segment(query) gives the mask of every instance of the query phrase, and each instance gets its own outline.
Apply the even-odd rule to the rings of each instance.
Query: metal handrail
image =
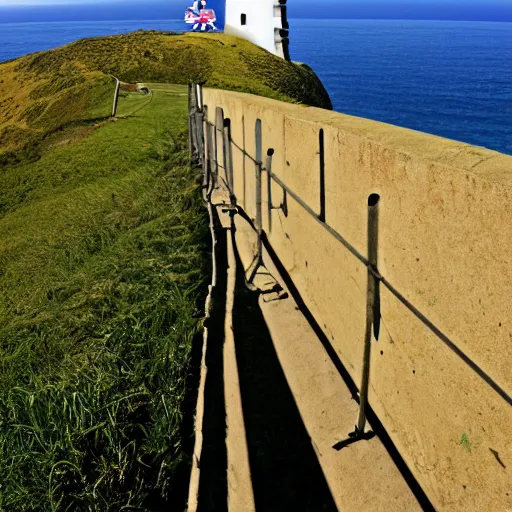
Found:
[[[267,172],[269,177],[289,195],[324,229],[367,268],[369,274],[386,288],[397,299],[441,341],[454,353],[508,404],[512,406],[512,396],[475,362],[444,333],[389,282],[379,271],[377,265],[364,256],[338,232],[331,226],[317,213],[297,194],[276,175],[270,167],[261,167],[261,171]],[[252,157],[245,149],[240,147],[230,137],[230,143],[258,166],[262,166],[262,162]],[[215,127],[214,123],[204,120],[208,124]],[[375,322],[380,321],[380,319],[373,318]],[[235,192],[230,190],[230,195]]]
[[[376,266],[373,265],[339,233],[326,222],[320,219],[317,213],[308,205],[289,187],[270,170],[271,179],[279,185],[284,190],[320,225],[362,263],[367,267],[369,272],[379,281],[412,313],[427,327],[449,348],[477,374],[481,378],[503,399],[510,405],[512,405],[512,397],[465,353],[445,334],[396,289],[378,270]]]

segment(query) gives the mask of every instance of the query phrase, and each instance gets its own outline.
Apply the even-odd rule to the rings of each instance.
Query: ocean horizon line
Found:
[[[392,17],[386,18],[339,17],[333,18],[326,20],[322,18],[290,17],[289,21],[322,21],[326,23],[334,21],[371,21],[375,22],[396,21],[410,22],[463,23],[471,24],[472,23],[492,23],[511,24],[512,20],[471,20],[463,19],[409,18]],[[137,22],[174,22],[183,23],[183,18],[156,18],[148,19],[140,18],[122,19],[112,18],[103,20],[93,19],[84,19],[29,21],[19,21],[17,22],[0,20],[0,25],[10,25],[63,23],[99,23],[122,22],[130,23]]]

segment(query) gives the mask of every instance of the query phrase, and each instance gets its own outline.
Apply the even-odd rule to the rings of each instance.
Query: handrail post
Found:
[[[116,117],[117,113],[119,97],[120,93],[120,87],[121,83],[119,79],[116,78],[116,85],[113,103],[112,112],[112,117]]]
[[[200,166],[204,165],[205,156],[204,153],[204,147],[205,143],[204,138],[204,118],[202,98],[202,86],[197,83],[194,89],[195,94],[196,116],[196,120],[195,127],[197,132],[196,135],[197,143],[196,150],[197,148],[198,162]]]
[[[257,233],[257,253],[255,259],[255,265],[248,280],[249,284],[253,281],[258,269],[262,264],[262,200],[262,171],[263,167],[262,158],[262,123],[260,119],[257,118],[255,126],[255,150],[256,154],[255,165],[255,182],[256,188],[255,192],[256,196],[255,226]]]
[[[197,136],[196,134],[197,144],[197,158],[199,167],[204,165],[204,156],[205,150],[203,126],[204,125],[203,118],[203,112],[199,110],[196,114],[196,128]]]
[[[258,161],[255,165],[256,172],[255,177],[255,191],[256,199],[255,226],[257,234],[257,246],[253,269],[247,282],[252,283],[257,272],[263,263],[263,258],[262,251],[263,253],[262,236],[263,231],[262,220],[262,175],[263,169],[262,162]]]
[[[223,132],[224,120],[224,115],[222,107],[216,107],[214,127],[213,128],[214,145],[215,151],[214,160],[215,158],[215,168],[214,172],[215,178],[215,182],[216,188],[220,182],[219,177],[220,172],[219,157],[219,150],[221,143],[224,144]]]
[[[320,168],[320,174],[319,178],[320,184],[320,211],[319,218],[321,222],[326,222],[326,201],[325,178],[325,140],[324,129],[321,129],[319,133],[319,146]]]
[[[202,85],[198,84],[196,84],[195,89],[196,99],[196,103],[199,110],[202,111],[203,109],[203,92]]]
[[[232,208],[236,207],[236,198],[234,192],[234,180],[233,157],[231,141],[231,123],[230,119],[224,119],[223,128],[223,143],[224,163],[226,178],[228,186],[229,195],[230,199],[230,205]]]
[[[262,230],[263,232],[262,212],[262,165],[261,161],[256,164],[256,212],[255,221],[258,239],[257,246],[257,266],[261,265],[262,261]]]
[[[211,147],[209,138],[208,119],[208,107],[204,105],[203,112],[203,120],[202,129],[204,140],[203,170],[204,179],[203,181],[203,185],[205,189],[209,188],[211,177],[210,159]]]
[[[360,389],[360,405],[359,414],[356,432],[356,437],[363,436],[367,421],[366,414],[368,402],[371,357],[372,327],[375,327],[376,336],[378,336],[378,330],[377,325],[381,318],[376,318],[377,313],[380,315],[375,306],[379,303],[378,294],[379,284],[376,277],[378,262],[378,239],[379,205],[380,197],[376,194],[371,194],[368,200],[368,254],[367,293],[366,316],[366,327],[364,345],[363,367],[362,372],[362,381]]]
[[[267,171],[267,178],[269,198],[268,207],[269,223],[272,208],[271,189],[272,167],[272,160],[274,153],[274,149],[268,149],[267,154],[266,165],[264,169],[261,161],[256,162],[255,188],[256,198],[255,226],[257,234],[257,251],[255,259],[255,265],[248,282],[252,283],[257,271],[263,264],[263,217],[262,212],[263,208],[262,193],[263,180],[262,177],[263,171]]]
[[[209,152],[209,163],[211,179],[209,196],[217,186],[217,164],[216,155],[217,155],[215,127],[208,123],[206,127],[207,131],[208,144],[210,149]]]
[[[188,90],[188,144],[189,154],[192,159],[193,147],[192,114],[192,87],[189,83]]]
[[[267,157],[265,169],[267,173],[267,194],[268,200],[267,205],[268,227],[268,232],[271,233],[272,229],[272,212],[273,208],[272,197],[272,161],[274,153],[274,149],[270,148],[267,152]]]
[[[198,153],[199,146],[198,137],[198,129],[197,125],[198,121],[197,110],[197,104],[196,87],[189,83],[189,139],[191,163],[193,165],[197,165],[200,157]]]

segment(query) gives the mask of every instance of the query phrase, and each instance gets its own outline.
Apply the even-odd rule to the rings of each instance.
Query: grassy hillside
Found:
[[[18,71],[42,74],[48,69],[59,70],[68,67],[70,63],[88,71],[99,71],[108,75],[114,75],[127,82],[148,81],[187,84],[191,82],[205,83],[206,86],[251,92],[255,94],[327,108],[331,107],[329,97],[320,81],[308,67],[285,61],[245,40],[223,34],[198,34],[194,33],[178,34],[139,31],[131,34],[82,40],[50,52],[46,52],[20,61],[16,67]]]
[[[327,93],[310,68],[282,61],[248,42],[222,35],[176,35],[156,33],[138,33],[120,36],[83,40],[61,48],[0,64],[0,421],[0,511],[56,511],[183,510],[189,476],[191,429],[186,427],[184,410],[191,387],[193,341],[200,331],[208,269],[207,218],[200,197],[197,172],[188,165],[186,87],[165,84],[201,82],[209,86],[250,92],[283,100],[331,107]],[[160,82],[151,96],[122,91],[117,120],[109,119],[116,76],[124,82]]]
[[[332,108],[328,94],[318,78],[307,66],[287,62],[244,40],[222,34],[169,34],[154,32],[137,32],[131,34],[82,40],[54,50],[31,55],[0,65],[0,166],[19,161],[25,158],[37,158],[47,136],[78,122],[100,120],[109,117],[114,89],[114,76],[128,83],[149,81],[182,84],[197,82],[213,87],[248,92],[286,101],[292,101],[325,108]]]
[[[188,460],[183,451],[182,404],[187,388],[193,337],[199,331],[205,281],[209,273],[205,261],[207,224],[193,170],[186,163],[186,89],[169,88],[150,97],[124,94],[119,113],[137,112],[45,153],[37,162],[3,169],[0,190],[0,421],[0,510],[138,510],[159,510],[168,503],[176,505],[186,488],[180,479],[180,467],[188,477]]]

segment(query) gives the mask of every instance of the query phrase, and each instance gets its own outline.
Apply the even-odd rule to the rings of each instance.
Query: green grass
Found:
[[[308,66],[285,61],[244,40],[222,34],[175,34],[140,31],[132,34],[86,39],[52,50],[26,56],[0,65],[0,168],[17,163],[39,158],[47,138],[58,135],[62,129],[79,123],[104,119],[110,115],[115,83],[114,76],[127,83],[142,82],[176,83],[186,85],[195,82],[211,87],[251,93],[276,99],[330,109],[332,105],[328,94],[319,79]]]
[[[19,115],[16,124],[8,124],[2,127],[2,119],[0,116],[0,171],[11,165],[38,160],[47,145],[48,139],[66,138],[66,132],[80,126],[97,123],[109,118],[111,112],[115,83],[111,78],[94,76],[85,82],[70,89],[60,92],[49,98],[39,99],[26,98],[19,103],[28,105]]]
[[[119,113],[127,117],[88,129],[45,151],[37,162],[9,166],[3,171],[0,189],[0,461],[0,511],[101,510],[179,510],[176,496],[184,490],[179,484],[180,471],[188,472],[189,459],[184,450],[183,401],[187,388],[193,337],[199,332],[206,276],[207,225],[194,170],[187,165],[186,140],[186,96],[158,91],[151,97],[123,93]]]
[[[326,108],[332,108],[328,94],[319,79],[308,66],[286,61],[245,40],[223,34],[176,34],[150,31],[106,37],[84,39],[55,50],[20,59],[16,69],[20,72],[31,72],[43,77],[48,70],[68,70],[71,62],[76,69],[113,75],[126,82],[142,82],[147,81],[186,84],[194,82],[203,83],[207,86],[233,90],[239,90],[286,101],[293,101]]]
[[[0,511],[68,511],[183,510],[190,462],[184,418],[185,395],[190,391],[192,341],[200,332],[207,275],[208,223],[200,198],[197,172],[188,165],[186,87],[165,85],[198,82],[211,87],[247,92],[281,100],[331,108],[329,97],[315,74],[306,66],[286,62],[248,42],[221,34],[200,35],[141,32],[86,40],[0,64],[0,461]],[[122,92],[116,121],[109,119],[115,84],[114,76],[125,82],[161,82],[151,96]]]

